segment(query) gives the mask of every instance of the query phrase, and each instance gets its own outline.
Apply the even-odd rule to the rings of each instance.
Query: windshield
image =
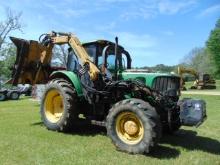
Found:
[[[116,68],[115,65],[115,57],[116,59],[115,52],[115,44],[109,41],[96,41],[98,42],[86,43],[83,46],[89,55],[92,59],[95,64],[101,69],[103,63],[105,63],[105,68],[108,69],[113,70]],[[124,48],[120,46],[118,46],[118,64],[117,68],[121,70],[130,69],[131,67],[131,60],[130,56],[128,52],[124,50]]]

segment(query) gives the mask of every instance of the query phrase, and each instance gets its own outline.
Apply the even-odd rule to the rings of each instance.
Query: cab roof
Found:
[[[90,45],[94,44],[107,45],[115,45],[115,43],[114,42],[102,39],[98,39],[100,40],[96,40],[87,42],[82,42],[82,45]],[[122,49],[123,49],[125,48],[120,45],[117,45]]]

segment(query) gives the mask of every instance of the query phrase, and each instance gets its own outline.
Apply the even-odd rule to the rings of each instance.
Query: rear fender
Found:
[[[73,72],[69,71],[57,71],[53,72],[50,76],[50,79],[63,78],[69,81],[75,88],[77,95],[78,96],[80,97],[83,96],[82,88],[81,85],[79,77]]]

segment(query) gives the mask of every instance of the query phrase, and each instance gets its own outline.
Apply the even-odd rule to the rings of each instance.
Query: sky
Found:
[[[71,32],[77,35],[82,42],[100,39],[105,39],[113,41],[117,35],[119,38],[119,44],[129,51],[132,57],[132,66],[136,67],[147,66],[153,66],[158,64],[175,65],[183,61],[185,56],[195,47],[203,47],[209,36],[210,32],[214,27],[217,20],[220,16],[220,0],[62,0],[58,1],[52,0],[0,0],[0,21],[4,20],[5,16],[5,11],[9,6],[13,11],[22,12],[23,33],[16,31],[10,35],[26,39],[37,40],[42,33],[53,31]]]

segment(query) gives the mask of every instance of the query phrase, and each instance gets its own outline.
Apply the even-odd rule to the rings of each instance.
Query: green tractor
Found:
[[[172,74],[150,73],[145,70],[131,69],[131,56],[122,46],[118,45],[118,39],[116,38],[115,43],[104,40],[100,40],[81,44],[77,37],[68,33],[63,33],[53,32],[51,33],[42,35],[40,41],[29,41],[11,37],[11,39],[17,47],[17,56],[12,75],[12,84],[22,83],[29,84],[47,84],[41,102],[40,112],[43,123],[49,130],[65,132],[76,126],[76,124],[82,120],[81,116],[93,124],[106,127],[108,135],[117,149],[125,152],[134,154],[149,153],[151,149],[155,147],[159,141],[163,132],[167,132],[171,133],[177,131],[181,125],[198,126],[206,119],[206,111],[205,102],[202,100],[187,99],[179,100],[180,92],[180,77]],[[67,68],[62,68],[52,67],[50,64],[52,56],[52,48],[58,44],[69,44]]]

